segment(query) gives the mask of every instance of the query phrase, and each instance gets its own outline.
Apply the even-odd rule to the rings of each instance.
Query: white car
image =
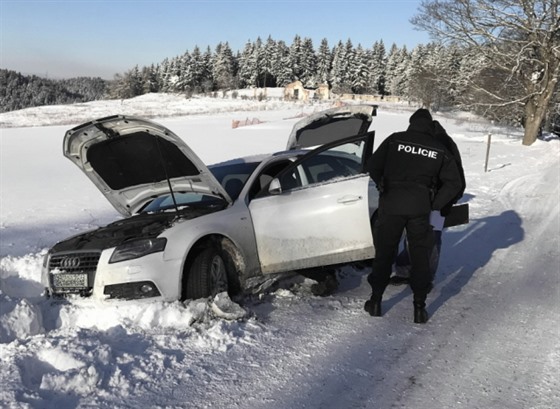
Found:
[[[374,251],[370,222],[377,207],[377,191],[363,166],[372,153],[374,132],[367,132],[376,111],[376,106],[354,105],[324,111],[307,117],[295,124],[284,152],[233,160],[207,167],[180,137],[159,124],[135,117],[114,116],[92,121],[67,131],[64,138],[64,154],[86,174],[124,218],[101,228],[69,238],[54,245],[45,257],[42,279],[48,295],[78,294],[103,299],[159,299],[167,301],[203,298],[225,291],[231,294],[252,291],[265,281],[277,274],[372,259]]]

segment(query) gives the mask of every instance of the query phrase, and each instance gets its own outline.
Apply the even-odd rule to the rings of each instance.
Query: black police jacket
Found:
[[[379,146],[368,162],[368,171],[380,190],[380,208],[388,214],[407,215],[419,215],[428,213],[432,210],[441,210],[445,205],[454,200],[462,189],[461,177],[455,161],[445,147],[432,136],[433,128],[430,120],[413,122],[406,131],[392,134]]]

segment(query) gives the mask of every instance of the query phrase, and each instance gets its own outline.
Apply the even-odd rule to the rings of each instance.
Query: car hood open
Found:
[[[312,114],[295,123],[292,129],[287,146],[287,150],[301,149],[324,145],[348,137],[366,133],[376,113],[377,109],[377,105],[347,105],[330,109]]]
[[[125,216],[129,216],[139,211],[148,202],[158,196],[169,193],[171,187],[174,192],[197,192],[222,198],[231,203],[231,199],[203,162],[195,154],[182,139],[166,128],[156,123],[140,118],[117,115],[99,119],[80,125],[66,132],[63,144],[63,154],[79,167],[92,181],[115,208],[119,212]]]

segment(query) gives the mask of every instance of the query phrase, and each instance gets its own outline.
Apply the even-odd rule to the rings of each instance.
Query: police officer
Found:
[[[432,210],[440,210],[460,192],[462,186],[459,172],[456,164],[444,146],[433,137],[434,129],[430,112],[426,109],[419,109],[410,117],[408,130],[402,132],[392,133],[375,151],[368,164],[368,170],[380,192],[378,215],[373,231],[376,254],[368,280],[372,288],[371,298],[365,304],[364,308],[372,316],[382,316],[381,303],[383,294],[389,282],[393,263],[403,231],[406,230],[412,267],[411,272],[410,283],[413,293],[414,323],[426,323],[429,318],[424,304],[431,285],[430,257],[434,242],[429,216]]]
[[[432,281],[435,276],[437,270],[442,244],[442,232],[445,222],[445,218],[450,212],[453,205],[462,197],[466,187],[466,181],[460,153],[456,144],[439,122],[434,120],[433,122],[434,132],[434,138],[444,145],[451,157],[455,160],[461,180],[461,187],[460,191],[455,198],[447,204],[439,211],[432,211],[430,215],[430,221],[433,228],[435,243],[435,249],[433,249],[431,259],[431,267]],[[407,245],[405,240],[404,248],[397,256],[395,262],[396,274],[390,278],[389,283],[394,285],[409,284],[410,260],[408,253]]]

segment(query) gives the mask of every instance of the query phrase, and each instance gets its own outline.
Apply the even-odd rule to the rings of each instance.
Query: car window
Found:
[[[342,178],[353,176],[361,173],[362,165],[362,157],[364,149],[365,139],[363,140],[353,141],[342,145],[338,145],[312,156],[305,160],[291,171],[280,176],[280,182],[283,192],[298,188]]]
[[[251,200],[258,195],[259,197],[264,196],[268,194],[267,189],[270,182],[275,177],[290,164],[293,163],[292,161],[287,159],[287,160],[278,161],[271,164],[265,167],[260,173],[253,183],[249,191],[249,200]]]
[[[319,146],[331,142],[355,135],[367,130],[363,128],[369,123],[367,115],[356,115],[349,117],[346,116],[338,118],[334,117],[322,118],[315,123],[310,124],[298,132],[297,138],[298,142],[298,146],[303,147]]]

